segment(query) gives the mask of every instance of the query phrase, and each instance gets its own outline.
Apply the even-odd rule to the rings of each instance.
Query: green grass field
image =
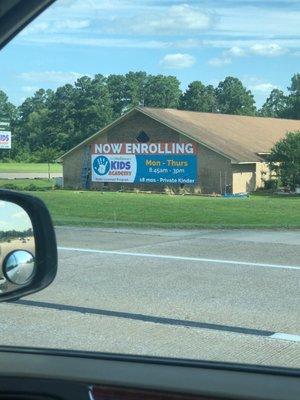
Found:
[[[7,189],[24,191],[29,190],[44,190],[48,189],[49,191],[53,187],[55,183],[55,179],[49,179],[51,180],[45,179],[0,179],[0,188]]]
[[[56,225],[100,226],[121,226],[171,228],[300,228],[300,197],[267,196],[255,195],[245,199],[233,199],[187,196],[173,196],[150,194],[99,192],[88,192],[55,190],[46,192],[37,192],[31,193],[43,199],[49,208]]]
[[[0,173],[14,173],[18,172],[27,173],[25,172],[32,173],[47,173],[48,171],[48,164],[46,163],[0,163]],[[55,164],[50,164],[50,172],[54,173],[58,173],[62,172],[62,167],[60,164],[54,163]]]

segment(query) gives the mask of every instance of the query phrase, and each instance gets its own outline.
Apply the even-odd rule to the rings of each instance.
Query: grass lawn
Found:
[[[51,190],[55,183],[55,179],[40,179],[36,178],[38,179],[0,179],[0,188],[6,189],[5,188],[13,190],[22,190],[20,191],[27,190]]]
[[[98,192],[88,192],[55,190],[46,192],[37,192],[31,193],[43,199],[49,208],[56,225],[100,226],[121,226],[144,227],[177,228],[300,228],[300,196],[291,197],[254,195],[245,199],[232,199],[189,196],[173,196],[149,194]]]
[[[14,173],[18,172],[27,173],[25,172],[32,173],[47,173],[48,171],[48,164],[46,163],[0,163],[0,173]],[[50,164],[50,172],[54,173],[58,173],[62,172],[62,168],[61,164],[53,163],[54,164]]]

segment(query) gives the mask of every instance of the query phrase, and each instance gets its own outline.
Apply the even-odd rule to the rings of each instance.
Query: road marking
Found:
[[[270,338],[274,339],[287,341],[300,342],[300,335],[287,334],[283,333],[275,333],[271,335]]]
[[[136,257],[150,258],[167,259],[173,260],[194,261],[210,263],[226,264],[233,265],[239,265],[259,267],[276,268],[283,269],[300,270],[300,266],[294,266],[275,264],[257,263],[240,261],[228,260],[213,259],[205,258],[194,257],[178,256],[166,255],[147,253],[140,253],[120,251],[108,250],[102,250],[81,248],[67,247],[62,247],[58,247],[59,250],[70,251],[82,252],[102,254],[116,255]]]
[[[265,330],[245,327],[211,323],[203,322],[199,321],[185,320],[160,316],[141,314],[129,312],[108,310],[95,308],[70,305],[57,303],[53,303],[31,300],[19,300],[15,303],[22,305],[33,307],[39,307],[47,309],[52,309],[62,311],[76,312],[79,313],[127,319],[134,321],[147,322],[156,324],[190,328],[194,328],[217,331],[223,332],[227,332],[250,335],[266,337],[269,337],[275,333],[274,331]]]
[[[84,314],[97,315],[107,317],[112,317],[124,319],[128,319],[134,321],[145,322],[173,326],[191,328],[195,328],[220,332],[235,333],[235,334],[250,335],[271,339],[282,340],[292,342],[300,342],[300,336],[291,334],[281,333],[276,333],[272,331],[260,329],[250,328],[239,326],[225,325],[198,321],[184,320],[159,316],[140,314],[128,312],[108,310],[89,307],[85,307],[72,305],[31,300],[19,300],[14,303],[17,304],[32,307],[50,309],[60,311],[75,312]]]

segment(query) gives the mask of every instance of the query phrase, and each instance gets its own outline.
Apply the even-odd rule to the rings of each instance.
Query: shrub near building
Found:
[[[281,182],[284,186],[288,186],[293,192],[297,186],[300,186],[300,130],[293,132],[288,132],[285,138],[277,142],[271,150],[270,154],[268,157],[268,159],[271,171],[274,171]]]

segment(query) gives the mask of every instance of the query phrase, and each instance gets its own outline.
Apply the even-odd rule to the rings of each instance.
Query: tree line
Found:
[[[150,107],[171,108],[194,111],[256,116],[300,119],[300,74],[295,74],[292,78],[287,95],[278,89],[273,89],[261,109],[257,110],[253,94],[235,77],[227,77],[216,86],[206,85],[199,81],[193,81],[183,93],[180,88],[180,82],[175,76],[153,75],[141,71],[118,75],[112,74],[106,77],[98,73],[93,77],[85,76],[81,77],[73,84],[66,84],[54,90],[38,89],[33,96],[29,97],[18,107],[9,102],[8,97],[4,92],[0,90],[0,118],[9,118],[13,137],[13,146],[9,155],[11,159],[18,161],[30,161],[47,162],[57,157],[137,105]],[[9,154],[3,150],[0,154],[0,159],[4,160]]]
[[[22,231],[14,230],[16,229],[4,231],[2,229],[0,232],[0,241],[6,241],[10,239],[13,240],[19,238],[24,238],[33,236],[33,232],[32,228],[28,228],[28,229]]]

